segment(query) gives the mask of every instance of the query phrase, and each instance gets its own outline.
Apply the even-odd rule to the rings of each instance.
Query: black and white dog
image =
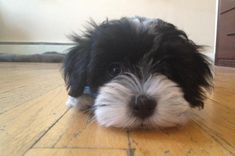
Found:
[[[105,21],[99,25],[91,21],[91,26],[82,36],[74,35],[73,38],[78,44],[68,53],[64,63],[64,76],[69,94],[69,98],[67,103],[70,107],[79,103],[79,97],[84,94],[84,90],[89,90],[95,99],[93,104],[89,107],[98,123],[106,127],[136,128],[137,127],[170,127],[185,124],[188,118],[188,112],[190,108],[203,107],[203,102],[206,97],[206,91],[212,87],[212,73],[210,67],[210,62],[203,54],[199,53],[200,46],[196,45],[193,41],[189,40],[184,31],[178,29],[172,24],[163,21],[159,19],[151,19],[140,17],[134,17],[132,18],[122,18],[118,20]]]

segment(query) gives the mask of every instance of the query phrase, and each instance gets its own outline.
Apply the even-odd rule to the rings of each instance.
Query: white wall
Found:
[[[216,9],[216,0],[66,0],[0,0],[0,42],[6,41],[35,42],[71,42],[65,37],[73,32],[80,32],[88,19],[92,17],[95,21],[100,22],[106,18],[119,18],[123,16],[133,16],[137,15],[155,18],[160,18],[173,23],[185,31],[186,31],[190,38],[199,44],[203,44],[212,47],[206,51],[213,55],[214,47]],[[7,49],[5,45],[5,52]]]

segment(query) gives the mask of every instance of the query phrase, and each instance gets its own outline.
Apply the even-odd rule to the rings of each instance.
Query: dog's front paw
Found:
[[[69,96],[68,97],[68,98],[66,102],[66,106],[70,108],[70,107],[74,107],[77,106],[77,105],[79,102],[78,98],[73,97]]]

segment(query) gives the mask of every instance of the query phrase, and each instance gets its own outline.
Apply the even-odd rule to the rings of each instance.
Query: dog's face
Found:
[[[183,31],[179,30],[173,25],[158,19],[136,18],[123,18],[119,20],[106,21],[99,25],[91,24],[94,26],[83,36],[74,36],[79,45],[73,48],[68,54],[65,60],[64,67],[65,78],[69,91],[69,95],[73,97],[78,97],[82,95],[85,86],[89,86],[93,92],[98,92],[91,109],[94,113],[96,119],[100,125],[126,128],[145,127],[169,127],[182,124],[187,121],[188,111],[191,107],[203,107],[203,101],[205,98],[205,90],[210,88],[212,75],[210,69],[208,60],[203,55],[198,52],[199,47],[190,40]]]

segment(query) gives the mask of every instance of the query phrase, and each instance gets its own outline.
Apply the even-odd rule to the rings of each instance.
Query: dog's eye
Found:
[[[121,67],[120,64],[116,63],[114,63],[110,65],[108,69],[108,73],[110,76],[114,76],[118,75],[121,71]]]

